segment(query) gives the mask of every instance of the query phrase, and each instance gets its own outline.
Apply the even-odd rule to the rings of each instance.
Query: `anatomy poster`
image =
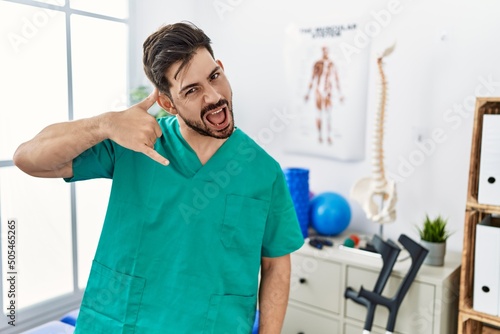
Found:
[[[365,143],[367,99],[367,88],[369,61],[369,38],[361,30],[360,26],[356,21],[347,23],[304,26],[290,26],[287,30],[285,52],[285,58],[290,106],[294,121],[287,129],[287,152],[310,154],[345,161],[358,161],[364,159]]]

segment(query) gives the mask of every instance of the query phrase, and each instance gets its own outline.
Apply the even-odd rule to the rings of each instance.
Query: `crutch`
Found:
[[[386,327],[386,334],[392,334],[394,331],[397,315],[401,304],[425,258],[429,251],[402,233],[398,240],[409,253],[412,261],[412,263],[408,271],[394,296],[390,298],[385,297],[374,291],[367,291],[362,286],[357,296],[366,299],[369,303],[369,305],[381,305],[387,307],[389,311],[389,315]],[[369,334],[371,330],[371,325],[373,321],[373,314],[369,328],[366,323],[363,334]]]
[[[401,250],[392,240],[384,241],[377,235],[374,235],[371,243],[375,251],[381,255],[383,262],[383,266],[374,287],[373,291],[378,294],[381,294],[389,278],[395,263]],[[367,309],[367,314],[365,320],[364,333],[370,333],[372,327],[376,306],[376,304],[361,296],[354,290],[350,287],[347,287],[344,296],[359,304],[364,305]]]

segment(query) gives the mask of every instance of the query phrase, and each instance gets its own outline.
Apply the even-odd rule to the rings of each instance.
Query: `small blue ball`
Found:
[[[310,221],[313,228],[321,235],[335,236],[343,232],[349,225],[351,218],[351,209],[347,200],[340,194],[332,192],[326,192],[318,195],[313,198],[310,203]]]

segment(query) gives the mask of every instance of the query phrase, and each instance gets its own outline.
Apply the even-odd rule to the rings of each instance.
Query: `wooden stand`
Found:
[[[459,314],[458,333],[468,334],[487,333],[500,333],[500,331],[491,329],[487,326],[500,327],[500,317],[495,316],[476,311],[472,308],[473,302],[474,262],[474,258],[476,226],[488,214],[500,214],[500,206],[479,204],[477,200],[478,196],[479,176],[479,168],[481,153],[481,143],[482,135],[483,115],[488,114],[500,114],[500,98],[477,98],[475,110],[472,141],[469,175],[466,210],[464,226],[464,236],[462,256],[460,293],[459,306]]]

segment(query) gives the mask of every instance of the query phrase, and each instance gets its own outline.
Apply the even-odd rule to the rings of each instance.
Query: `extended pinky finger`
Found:
[[[167,165],[169,164],[169,160],[164,157],[158,153],[158,152],[151,148],[147,146],[144,146],[144,150],[141,152],[146,155],[150,158],[159,163],[163,165]]]

